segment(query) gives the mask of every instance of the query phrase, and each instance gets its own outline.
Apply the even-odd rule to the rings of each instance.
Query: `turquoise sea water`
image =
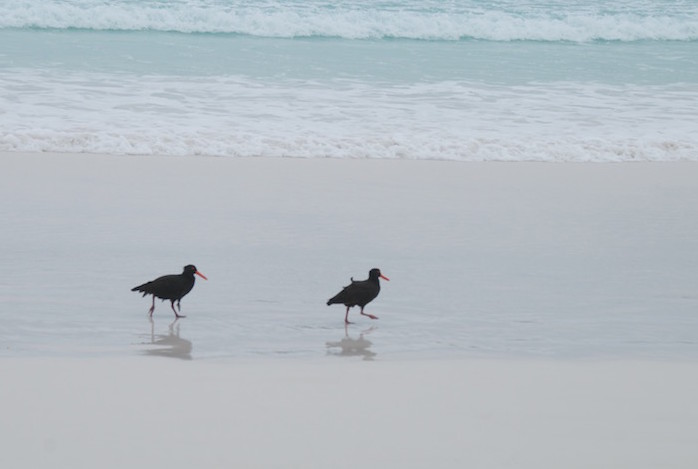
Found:
[[[0,151],[58,151],[133,154],[438,159],[468,160],[611,161],[698,159],[698,4],[691,1],[582,2],[557,0],[536,3],[414,0],[386,2],[364,0],[332,2],[279,0],[253,3],[227,0],[138,1],[56,0],[38,2],[20,0],[0,3]]]

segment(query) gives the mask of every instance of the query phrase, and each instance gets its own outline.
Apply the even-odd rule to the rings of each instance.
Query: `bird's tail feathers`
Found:
[[[345,300],[345,292],[346,288],[343,289],[343,290],[333,297],[328,300],[327,303],[328,306],[334,304],[343,304]]]
[[[150,282],[143,284],[132,288],[131,291],[138,292],[142,292],[143,294],[143,296],[145,296],[150,293],[147,288]]]

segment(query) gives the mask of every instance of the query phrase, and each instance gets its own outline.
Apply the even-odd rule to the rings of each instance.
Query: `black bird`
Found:
[[[379,319],[376,316],[364,313],[364,306],[377,297],[380,291],[380,287],[379,278],[390,280],[382,274],[378,268],[374,268],[369,271],[369,275],[368,279],[361,281],[355,281],[351,277],[351,284],[345,287],[336,295],[327,302],[328,306],[334,304],[343,304],[347,307],[345,317],[345,323],[350,324],[348,317],[349,309],[354,306],[360,306],[362,315],[367,316],[372,319]]]
[[[148,314],[152,316],[155,306],[155,297],[171,301],[171,306],[176,318],[185,317],[181,315],[175,309],[174,304],[176,300],[180,313],[181,311],[180,300],[191,291],[195,283],[195,274],[207,280],[207,277],[200,273],[194,265],[186,265],[181,274],[166,275],[131,289],[131,291],[142,292],[144,297],[149,294],[153,296],[153,302]]]

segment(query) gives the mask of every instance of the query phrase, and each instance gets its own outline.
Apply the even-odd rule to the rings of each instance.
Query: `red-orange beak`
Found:
[[[196,271],[195,274],[199,276],[205,280],[207,280],[207,277],[198,271]]]
[[[385,276],[381,274],[380,273],[380,278],[385,279],[383,280],[389,281],[390,279]]]

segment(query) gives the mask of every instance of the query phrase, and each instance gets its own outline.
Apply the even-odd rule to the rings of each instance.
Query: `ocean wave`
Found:
[[[189,33],[230,34],[284,38],[311,37],[335,37],[349,39],[381,39],[390,38],[451,41],[467,39],[498,41],[569,41],[574,42],[663,40],[698,41],[698,8],[687,5],[685,9],[664,10],[653,7],[642,8],[635,5],[613,11],[571,3],[550,4],[548,9],[518,7],[516,3],[501,2],[486,4],[472,0],[460,2],[411,1],[399,4],[362,1],[327,3],[323,2],[271,1],[250,5],[247,1],[195,0],[163,3],[155,0],[134,2],[125,0],[106,3],[98,0],[57,0],[46,2],[21,0],[14,2],[3,2],[0,6],[0,29],[75,29],[109,31],[159,31]]]
[[[423,82],[407,84],[338,79],[329,81],[260,79],[238,76],[193,76],[96,73],[27,69],[0,70],[0,87],[8,92],[0,96],[0,152],[67,152],[140,155],[332,158],[424,159],[467,161],[698,161],[698,137],[694,130],[698,112],[695,105],[698,89],[695,83],[652,85],[609,84],[566,81],[513,85],[458,81]]]

